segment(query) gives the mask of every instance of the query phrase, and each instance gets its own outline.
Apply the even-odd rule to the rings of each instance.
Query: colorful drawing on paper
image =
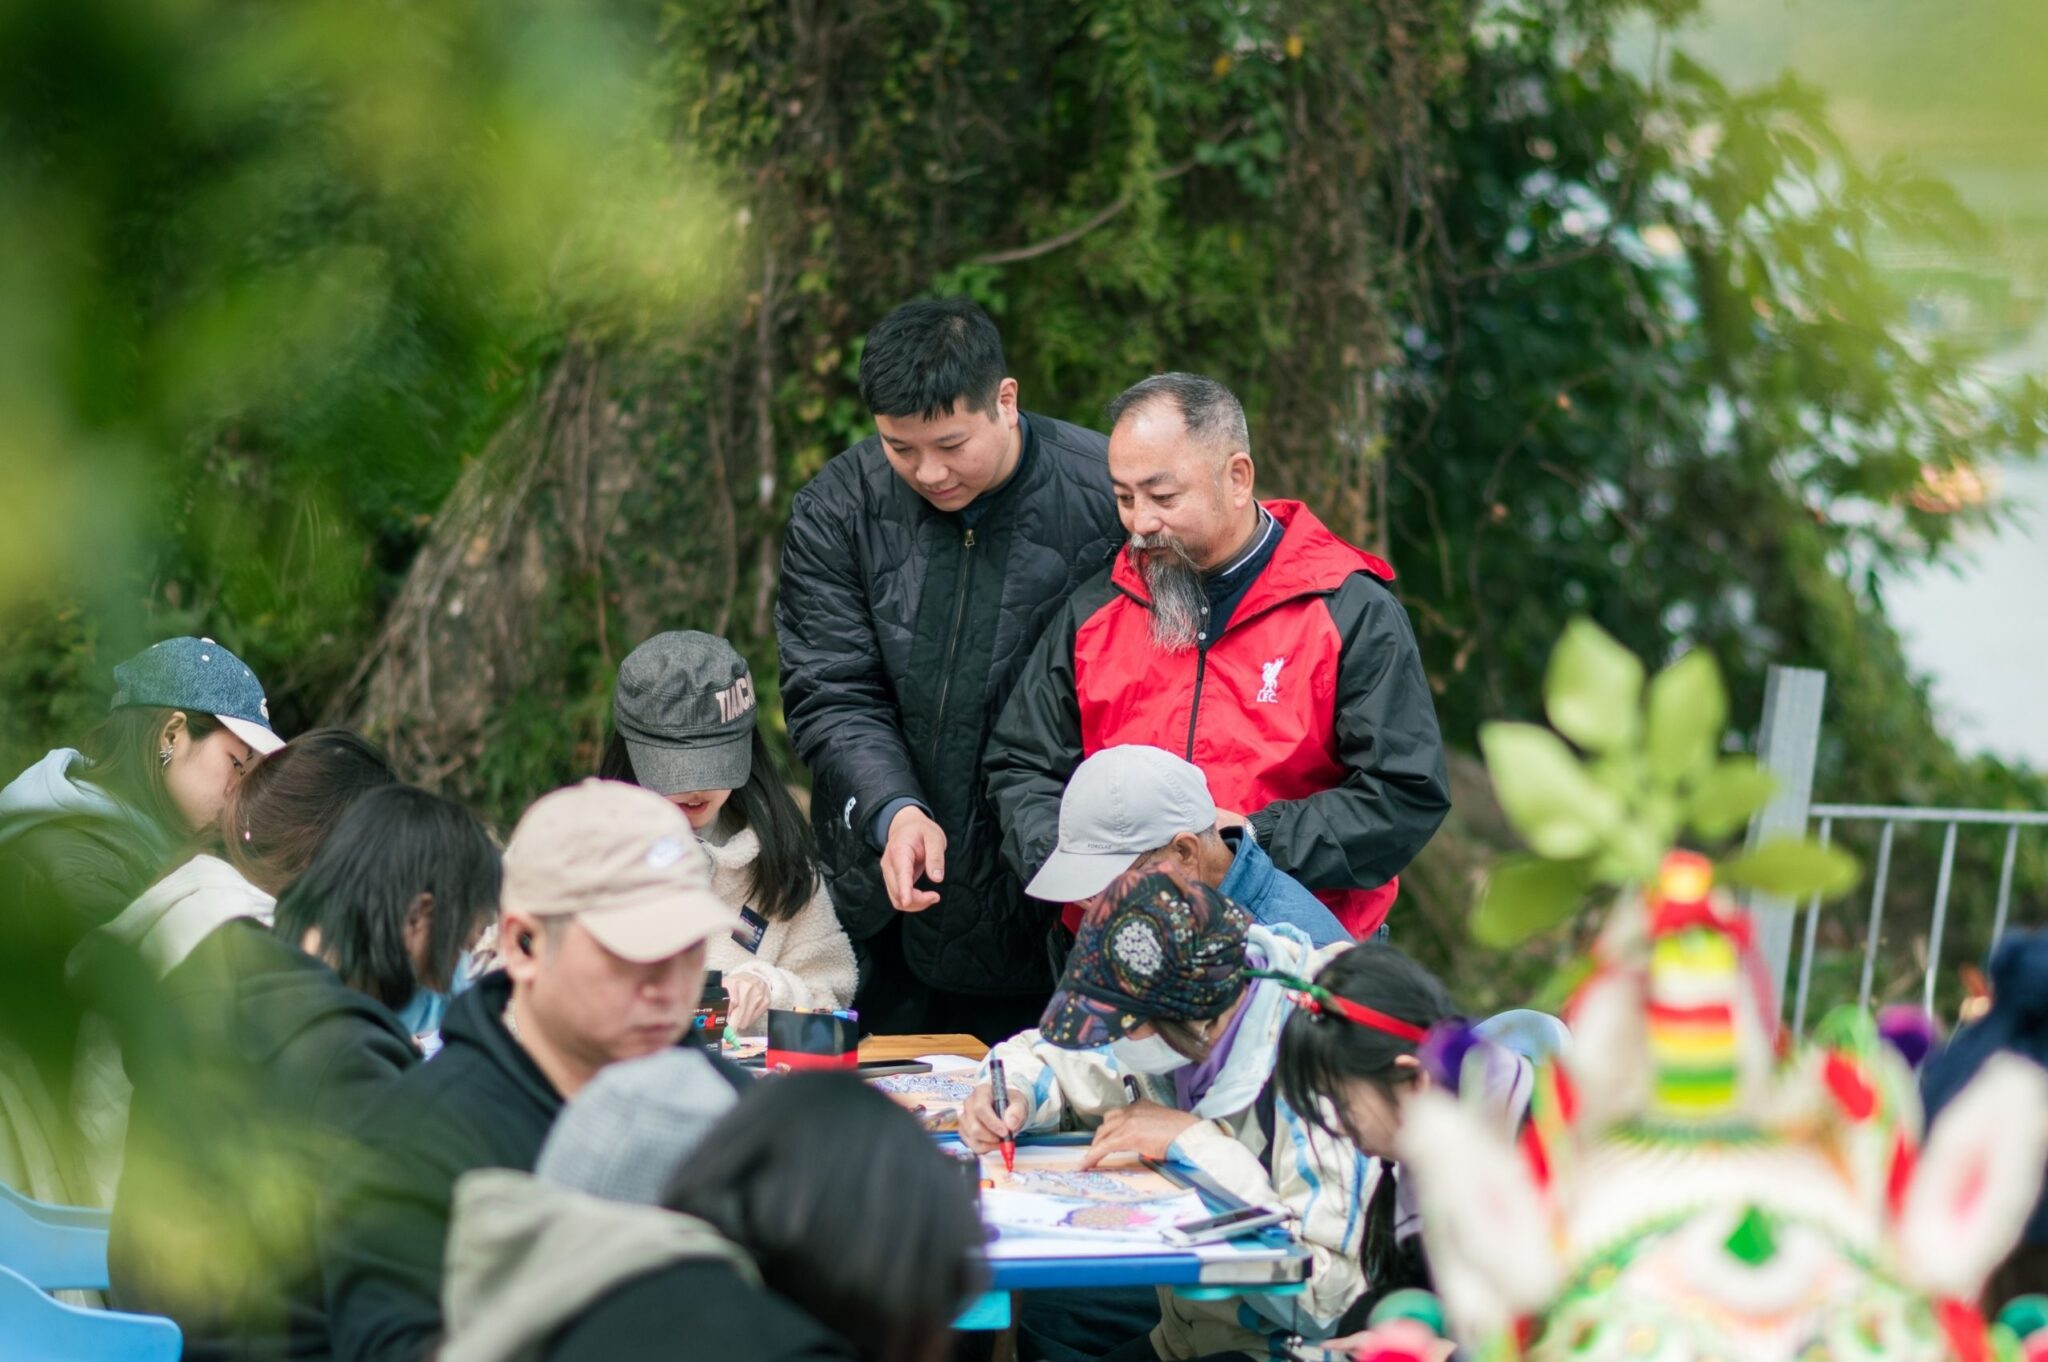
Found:
[[[938,1131],[957,1130],[961,1109],[974,1087],[972,1069],[950,1073],[898,1074],[873,1080],[874,1085],[914,1112],[927,1129]]]
[[[999,1167],[990,1175],[985,1162],[984,1167],[994,1190],[1022,1192],[1069,1200],[1109,1204],[1136,1204],[1174,1199],[1183,1191],[1164,1178],[1143,1168],[1122,1168],[1087,1170],[1031,1169],[1020,1166],[1015,1174],[1006,1173]]]
[[[1132,1155],[1113,1155],[1095,1168],[1082,1168],[1087,1146],[1073,1145],[1029,1146],[1018,1147],[1014,1172],[1006,1170],[998,1152],[982,1155],[982,1174],[993,1190],[1022,1192],[1065,1199],[1103,1203],[1137,1203],[1169,1200],[1185,1195],[1184,1188],[1145,1166]]]
[[[1140,1200],[1106,1200],[1018,1190],[1013,1182],[1011,1189],[990,1189],[982,1191],[983,1218],[1007,1237],[1044,1235],[1162,1242],[1165,1231],[1178,1222],[1198,1218],[1206,1213],[1201,1198],[1195,1192],[1176,1190],[1169,1196]]]
[[[1121,1232],[1156,1230],[1163,1228],[1171,1222],[1144,1204],[1095,1204],[1077,1207],[1062,1217],[1061,1223],[1069,1228]]]
[[[1173,1223],[1205,1214],[1202,1198],[1127,1155],[1112,1156],[1105,1166],[1082,1169],[1085,1146],[1026,1146],[1017,1149],[1015,1171],[1006,1170],[998,1152],[982,1156],[983,1211],[987,1221],[1010,1233],[1076,1233],[1157,1241]]]
[[[917,1073],[891,1075],[874,1080],[875,1086],[891,1093],[920,1098],[928,1098],[964,1103],[974,1087],[972,1074]]]

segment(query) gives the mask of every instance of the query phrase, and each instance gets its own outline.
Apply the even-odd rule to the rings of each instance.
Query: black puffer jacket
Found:
[[[980,765],[989,731],[1039,634],[1074,587],[1101,569],[1123,537],[1109,484],[1104,436],[1047,417],[1026,416],[1026,446],[1016,474],[993,494],[971,530],[958,514],[935,510],[899,479],[874,436],[837,456],[796,496],[785,536],[777,622],[784,710],[795,749],[813,774],[813,819],[833,900],[848,933],[857,940],[877,934],[893,918],[868,830],[877,813],[898,797],[921,799],[947,834],[946,875],[937,906],[902,918],[907,963],[928,985],[966,993],[1014,994],[1050,985],[1043,944],[1051,910],[1029,904],[1000,856],[1000,833],[985,795]]]

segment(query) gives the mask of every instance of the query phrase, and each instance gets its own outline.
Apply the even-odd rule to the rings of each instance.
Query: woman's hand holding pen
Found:
[[[1006,1139],[1013,1139],[1023,1128],[1030,1115],[1030,1103],[1021,1091],[1013,1087],[1008,1088],[1008,1108],[999,1118],[989,1083],[982,1083],[974,1088],[963,1105],[959,1121],[958,1134],[969,1149],[978,1154],[993,1150]]]

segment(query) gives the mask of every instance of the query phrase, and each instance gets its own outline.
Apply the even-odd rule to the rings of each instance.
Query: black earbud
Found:
[[[531,955],[534,949],[533,935],[529,932],[522,932],[517,936],[518,944],[523,953]]]

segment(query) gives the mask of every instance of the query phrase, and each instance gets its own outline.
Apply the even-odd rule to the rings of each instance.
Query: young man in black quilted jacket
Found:
[[[1051,909],[1028,900],[1000,856],[1000,833],[985,796],[981,765],[989,730],[1038,635],[1074,587],[1101,568],[1122,538],[1100,433],[1022,411],[995,326],[971,300],[921,300],[897,308],[868,334],[859,385],[878,432],[837,456],[795,497],[784,543],[777,621],[783,705],[794,746],[813,775],[812,816],[833,900],[862,960],[858,1006],[865,1031],[965,1031],[993,1041],[1033,1024],[1052,986],[1044,945]]]

